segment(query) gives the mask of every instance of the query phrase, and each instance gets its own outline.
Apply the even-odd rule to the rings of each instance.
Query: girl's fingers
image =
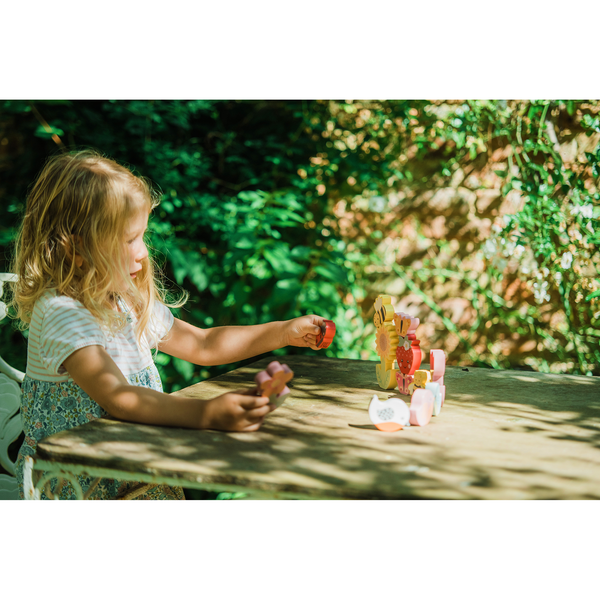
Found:
[[[304,340],[307,346],[314,350],[318,350],[320,349],[316,344],[316,337],[308,334],[304,336]]]
[[[246,432],[254,431],[258,430],[262,424],[264,419],[261,419],[261,420],[255,423],[253,423],[243,428],[242,431],[248,431]]]
[[[314,350],[320,350],[321,348],[317,346],[316,345],[316,340],[310,340],[305,337],[305,342],[307,346]]]
[[[247,411],[245,417],[248,421],[253,422],[264,419],[265,416],[271,412],[270,405],[271,404],[267,404],[267,405]]]
[[[247,411],[264,406],[269,404],[269,398],[265,396],[245,395],[240,401],[240,406]]]

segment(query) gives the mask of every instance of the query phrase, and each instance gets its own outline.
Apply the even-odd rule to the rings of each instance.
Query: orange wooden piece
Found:
[[[271,399],[273,396],[277,396],[283,393],[290,393],[286,385],[293,377],[293,371],[286,365],[282,365],[277,361],[273,361],[268,365],[266,370],[258,373],[255,377],[258,395],[267,396]]]
[[[389,432],[398,431],[403,429],[403,426],[397,423],[391,422],[382,422],[380,423],[375,423],[375,427],[380,430],[383,431]]]

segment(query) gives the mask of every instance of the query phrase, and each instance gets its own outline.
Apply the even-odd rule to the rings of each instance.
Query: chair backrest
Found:
[[[0,499],[18,499],[18,489],[15,475],[15,465],[8,453],[9,446],[18,438],[22,431],[22,420],[19,412],[20,406],[20,384],[25,374],[8,365],[0,356],[0,465],[9,475],[0,474]],[[6,281],[16,281],[16,275],[0,273],[0,299],[2,295],[2,284]],[[0,301],[0,322],[6,315],[6,305]]]

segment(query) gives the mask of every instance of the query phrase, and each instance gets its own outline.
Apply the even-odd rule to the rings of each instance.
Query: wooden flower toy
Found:
[[[277,361],[273,361],[268,365],[266,370],[259,372],[255,377],[255,381],[257,385],[257,394],[263,396],[268,396],[271,403],[279,407],[291,393],[286,384],[293,378],[294,374],[292,370],[286,365],[282,365]]]
[[[323,349],[328,348],[335,336],[336,332],[336,326],[334,322],[330,320],[325,320],[321,326],[321,332],[317,338],[316,342],[316,346]]]
[[[398,339],[393,326],[388,323],[385,323],[376,330],[376,350],[381,360],[382,364],[386,364],[386,369],[392,369],[394,361],[396,357]]]
[[[398,398],[391,398],[381,402],[376,394],[371,399],[368,410],[370,420],[379,430],[390,432],[400,430],[409,424],[410,412],[408,407],[405,402]]]

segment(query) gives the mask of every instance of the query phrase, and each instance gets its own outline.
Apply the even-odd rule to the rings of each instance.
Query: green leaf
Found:
[[[600,297],[600,289],[599,289],[595,291],[586,296],[585,301],[589,301],[593,298]]]
[[[64,131],[59,128],[50,126],[47,130],[43,125],[39,125],[33,134],[37,137],[45,139],[51,139],[55,135],[60,136],[64,135]]]
[[[257,240],[255,236],[243,233],[238,235],[234,235],[231,240],[233,247],[240,249],[250,249],[256,247]]]
[[[298,275],[302,274],[306,271],[306,267],[290,260],[290,254],[289,247],[284,244],[280,243],[269,248],[265,248],[263,251],[264,258],[270,263],[274,271],[278,274],[288,274]]]
[[[176,370],[179,374],[183,376],[187,383],[193,378],[194,366],[193,364],[189,362],[176,357],[172,357],[172,362]]]
[[[285,279],[282,279],[277,282],[275,287],[279,289],[286,290],[297,290],[301,288],[300,281],[296,278],[289,278]]]

